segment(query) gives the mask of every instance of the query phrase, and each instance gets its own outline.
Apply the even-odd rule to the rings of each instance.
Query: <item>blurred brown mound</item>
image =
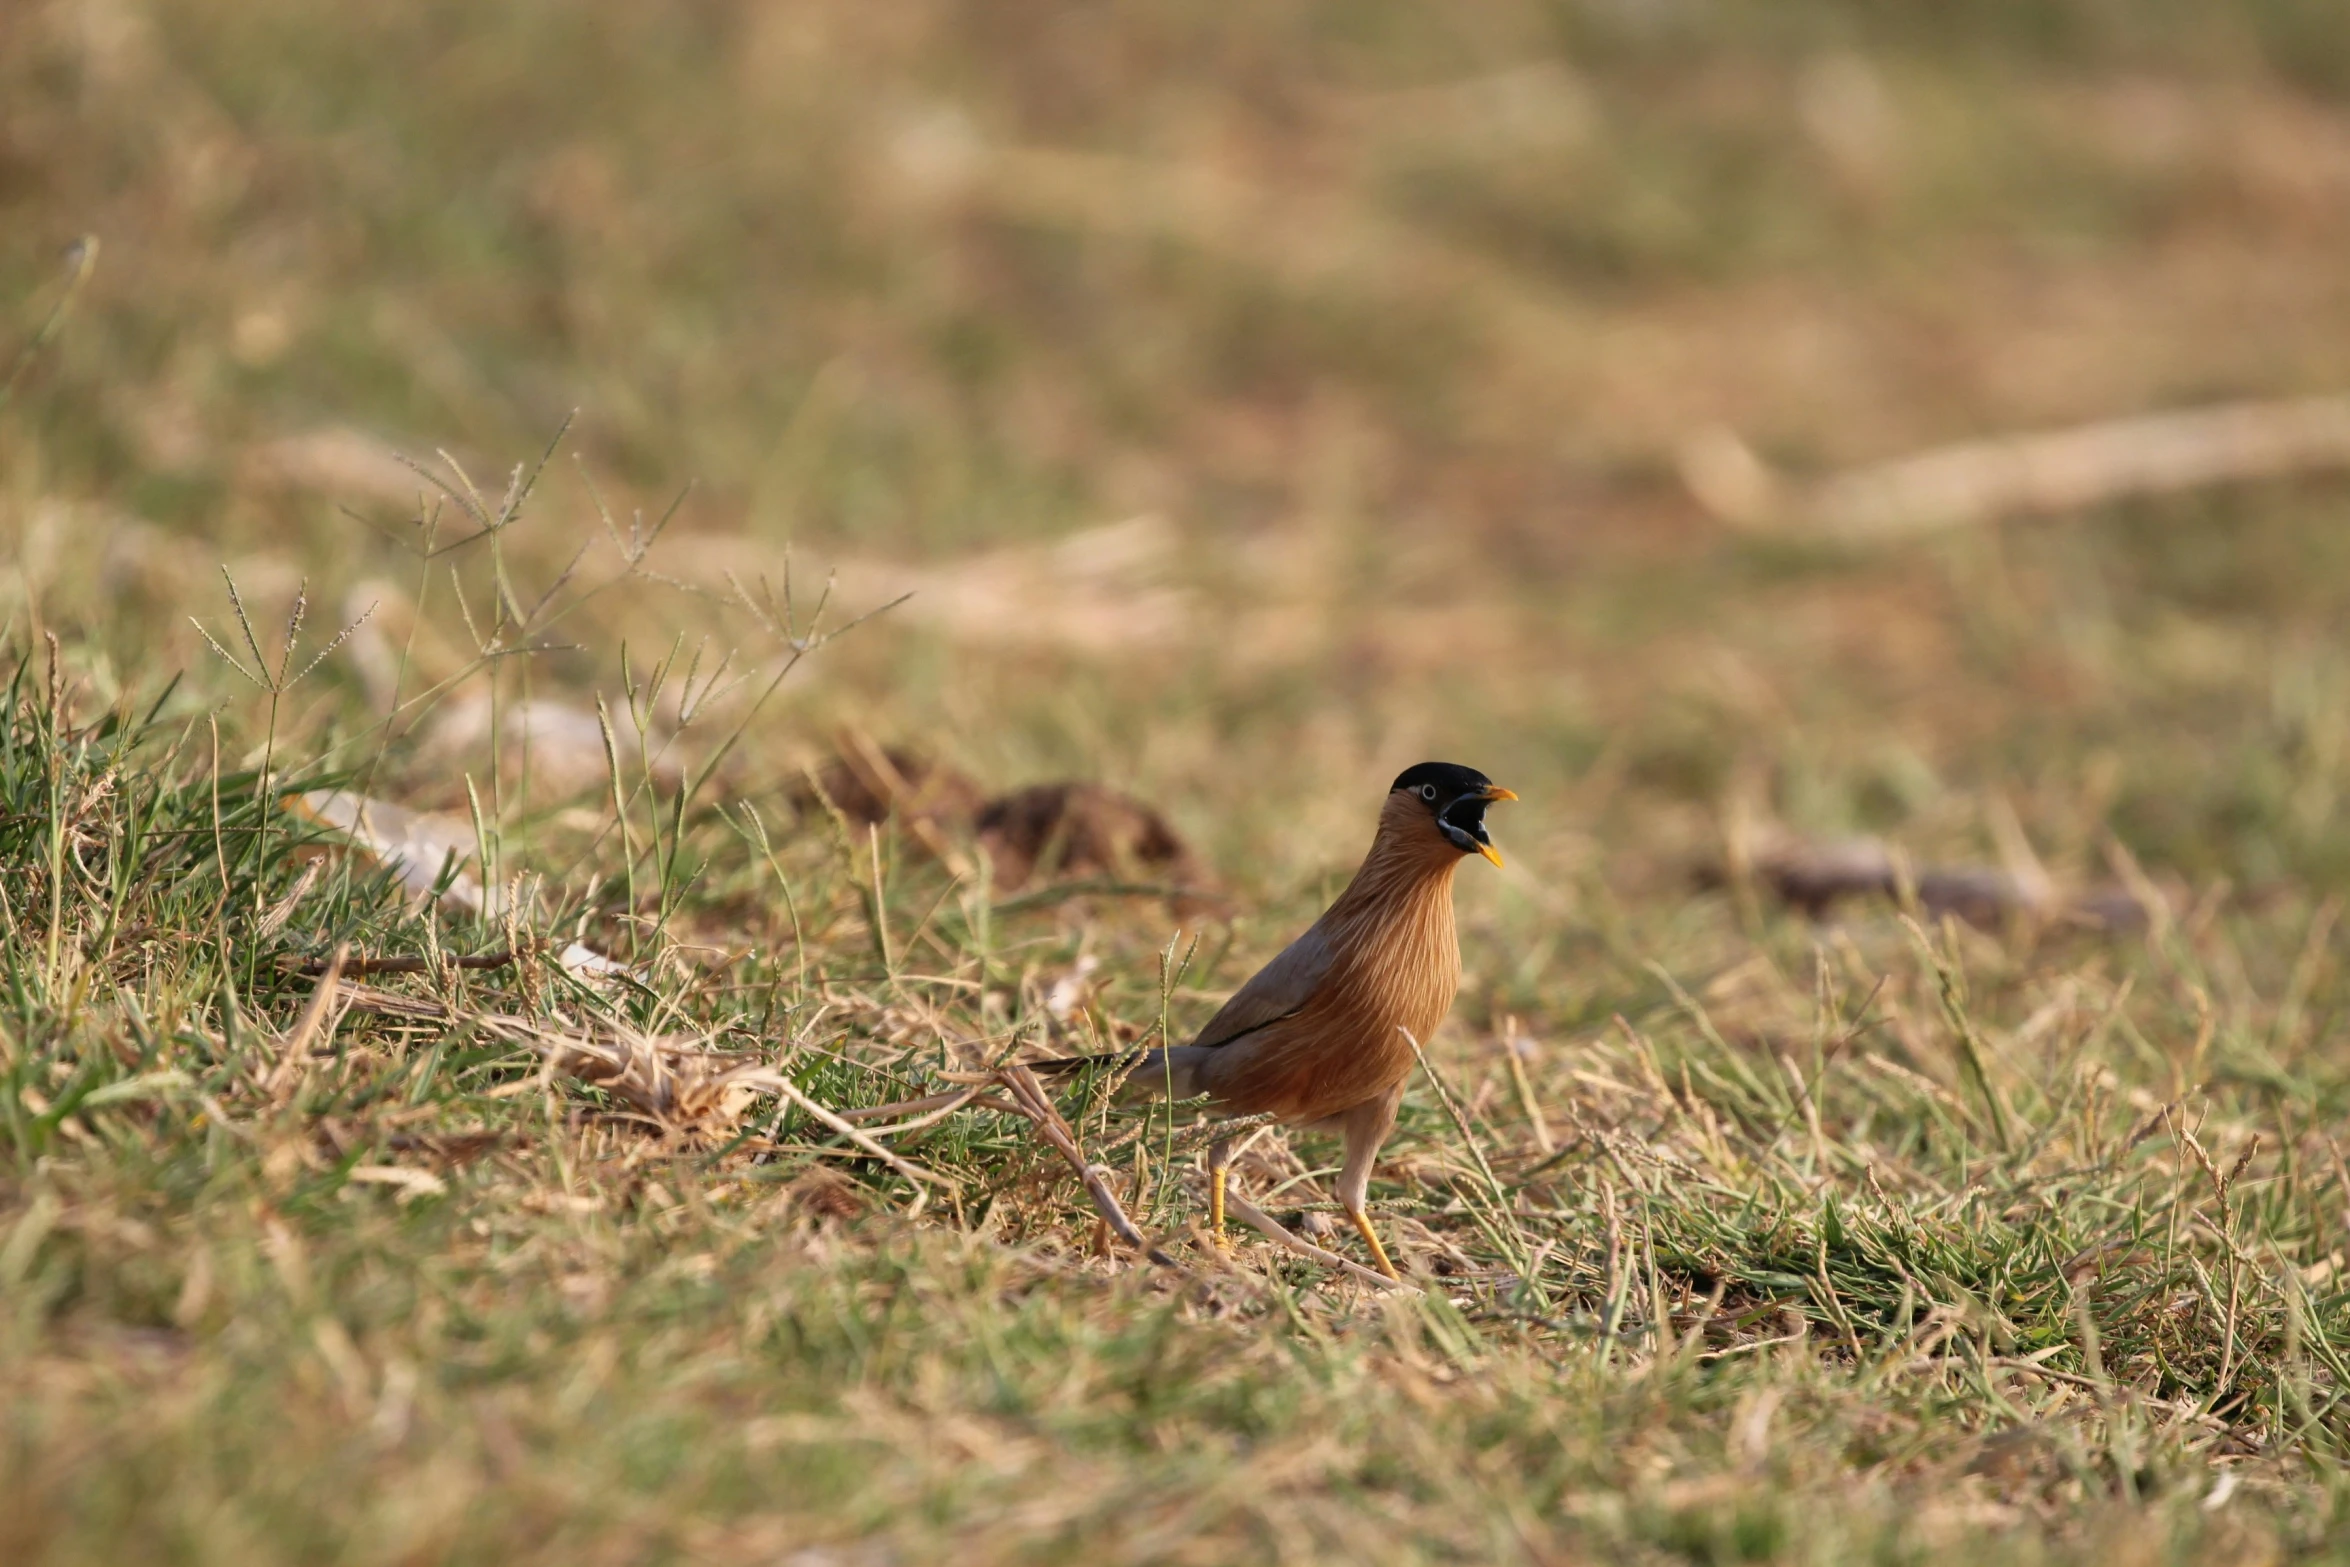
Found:
[[[895,816],[905,823],[941,824],[957,831],[967,830],[982,808],[983,798],[977,785],[957,770],[899,747],[882,747],[861,734],[846,733],[837,738],[837,756],[791,790],[791,801],[802,814],[817,806],[817,792],[856,825],[877,825]],[[926,835],[917,833],[929,848],[939,849]]]
[[[1186,887],[1202,885],[1201,871],[1184,841],[1155,809],[1120,792],[1087,782],[1063,782],[1029,786],[993,800],[982,807],[976,819],[977,838],[990,855],[998,885],[1015,889],[1033,880],[1098,876],[1132,877],[1141,874]]]
[[[1931,919],[1949,914],[1980,928],[1994,928],[2016,917],[2118,933],[2143,930],[2149,922],[2148,898],[2171,901],[2155,888],[2107,884],[2070,891],[2051,885],[2043,875],[1977,865],[1919,867],[1906,872],[1920,910]],[[1879,840],[1866,838],[1826,842],[1787,841],[1755,853],[1749,866],[1755,882],[1812,919],[1824,918],[1835,903],[1859,894],[1899,900],[1905,869],[1891,848]],[[1720,886],[1731,878],[1723,867],[1706,867],[1698,877],[1705,885]]]
[[[1032,785],[989,800],[970,779],[950,766],[854,733],[841,735],[836,757],[806,777],[791,795],[802,815],[827,799],[851,823],[862,826],[897,820],[915,841],[941,858],[950,858],[949,838],[970,835],[990,857],[995,885],[1009,892],[1037,882],[1090,878],[1145,879],[1190,891],[1206,887],[1206,877],[1189,847],[1159,810],[1126,794],[1088,781],[1065,781]]]

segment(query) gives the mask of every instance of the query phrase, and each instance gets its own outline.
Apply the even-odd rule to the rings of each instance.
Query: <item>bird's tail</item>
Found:
[[[1213,1052],[1207,1048],[1189,1045],[1129,1052],[1082,1056],[1026,1063],[1037,1075],[1051,1079],[1067,1079],[1088,1070],[1125,1074],[1117,1098],[1128,1102],[1171,1097],[1177,1100],[1195,1097],[1207,1091],[1202,1079],[1204,1066]]]

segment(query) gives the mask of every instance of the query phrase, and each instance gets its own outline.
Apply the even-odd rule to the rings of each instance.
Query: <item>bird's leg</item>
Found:
[[[1388,1278],[1400,1281],[1401,1275],[1388,1256],[1368,1214],[1360,1208],[1351,1208],[1350,1216],[1367,1246],[1377,1270]]]
[[[1226,1234],[1226,1194],[1233,1149],[1232,1138],[1218,1138],[1209,1145],[1207,1159],[1210,1182],[1210,1235],[1212,1243],[1219,1251],[1229,1251],[1229,1244]]]
[[[1400,1084],[1391,1094],[1348,1113],[1343,1122],[1345,1157],[1337,1188],[1339,1200],[1365,1243],[1378,1270],[1388,1278],[1400,1280],[1401,1275],[1389,1257],[1367,1212],[1367,1186],[1374,1159],[1392,1125],[1401,1099]]]

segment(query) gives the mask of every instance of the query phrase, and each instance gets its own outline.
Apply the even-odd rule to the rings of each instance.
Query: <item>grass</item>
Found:
[[[1221,20],[1147,4],[1076,16],[718,5],[418,7],[378,20],[194,0],[157,9],[49,7],[0,39],[0,621],[0,1557],[10,1561],[1262,1560],[2271,1562],[2340,1556],[2350,1337],[2344,654],[2343,488],[2313,477],[1856,552],[1725,533],[1679,491],[1678,443],[1721,423],[1800,473],[1983,431],[2341,384],[2343,52],[2310,8],[1961,7],[1933,25],[1877,6],[1282,8]],[[1511,869],[1461,877],[1465,988],[1372,1183],[1375,1208],[1423,1294],[1384,1297],[1247,1239],[1227,1267],[1201,1244],[1197,1127],[1069,1096],[1062,1108],[1175,1270],[1104,1252],[1077,1181],[1025,1121],[977,1107],[880,1137],[914,1178],[810,1116],[913,1098],[977,1062],[1186,1031],[1320,908],[1360,852],[1380,782],[1430,754],[1477,764],[1524,796],[1495,820]],[[999,887],[972,842],[857,829],[794,800],[839,727],[914,746],[996,787],[1099,777],[1164,807],[1220,884],[1212,910],[1069,886]],[[1757,827],[1888,836],[1920,864],[1995,860],[2018,833],[2061,881],[2140,871],[2176,896],[2145,932],[1964,927],[1861,901],[1822,925],[1696,873]],[[290,799],[353,787],[457,822],[447,896],[423,905]],[[1274,1132],[1242,1162],[1243,1190],[1301,1224],[1328,1212],[1329,1142]],[[574,941],[631,967],[601,981],[560,961]],[[339,952],[359,1004],[316,1004]]]

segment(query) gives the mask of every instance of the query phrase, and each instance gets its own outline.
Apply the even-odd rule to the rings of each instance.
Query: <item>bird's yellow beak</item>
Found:
[[[1485,802],[1514,801],[1519,798],[1513,791],[1498,785],[1488,784],[1478,798]],[[1477,846],[1480,854],[1498,868],[1504,865],[1503,858],[1489,842],[1480,841]]]

